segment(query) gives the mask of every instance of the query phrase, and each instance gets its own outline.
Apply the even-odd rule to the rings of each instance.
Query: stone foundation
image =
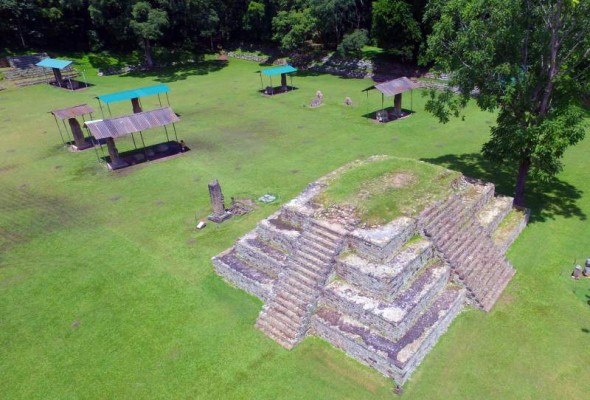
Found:
[[[213,258],[214,270],[230,283],[263,300],[265,304],[255,326],[286,349],[291,349],[307,335],[317,335],[363,363],[403,384],[465,305],[472,304],[487,311],[492,307],[515,272],[504,256],[505,251],[526,224],[526,217],[510,226],[509,230],[497,233],[508,224],[501,222],[511,210],[511,198],[494,197],[494,185],[464,177],[453,182],[453,192],[447,199],[431,203],[418,217],[400,217],[383,226],[370,229],[361,229],[354,225],[353,220],[325,212],[313,201],[339,173],[355,167],[360,162],[353,162],[309,185],[302,193],[237,241],[234,247]]]

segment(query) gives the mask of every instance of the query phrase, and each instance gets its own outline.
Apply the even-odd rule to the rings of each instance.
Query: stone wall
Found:
[[[413,236],[416,234],[417,223],[415,219],[405,217],[401,217],[381,227],[370,229],[357,229],[352,232],[349,237],[348,244],[354,252],[370,260],[378,262],[383,262],[391,258],[396,251]]]
[[[281,250],[287,253],[292,253],[296,248],[298,240],[301,235],[301,231],[293,226],[286,223],[277,216],[275,217],[266,219],[260,222],[257,226],[256,231],[260,239]]]
[[[364,293],[341,281],[337,280],[326,287],[321,305],[325,306],[336,310],[355,319],[371,328],[383,336],[393,341],[397,340],[406,332],[416,319],[420,315],[426,310],[433,300],[442,290],[449,280],[449,268],[438,261],[440,264],[427,267],[425,271],[391,301],[384,301]]]
[[[410,280],[434,255],[432,244],[425,240],[418,240],[408,245],[392,259],[385,263],[375,263],[354,254],[343,255],[338,259],[335,268],[337,274],[344,280],[364,292],[385,300],[391,300],[402,286]]]
[[[274,280],[267,275],[254,269],[249,269],[235,262],[237,258],[233,254],[233,249],[230,249],[212,258],[213,265],[217,274],[221,276],[232,285],[237,287],[266,302],[269,298]]]

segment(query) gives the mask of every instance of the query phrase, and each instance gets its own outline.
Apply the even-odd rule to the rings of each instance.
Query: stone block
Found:
[[[284,252],[278,250],[259,240],[254,230],[244,236],[235,243],[235,252],[238,257],[275,279],[284,267],[286,262],[287,256]]]
[[[405,246],[391,259],[383,263],[370,261],[356,254],[346,254],[337,259],[336,272],[343,280],[369,295],[386,300],[392,300],[403,285],[434,256],[433,245],[427,239],[420,239],[409,243]]]
[[[257,226],[256,231],[260,240],[289,254],[293,253],[297,246],[298,241],[301,235],[301,231],[295,226],[286,222],[281,218],[279,217],[279,213],[276,213],[272,216],[259,222]]]
[[[388,339],[394,341],[403,336],[419,315],[423,313],[431,303],[434,297],[438,295],[447,284],[449,277],[449,267],[440,261],[428,267],[407,287],[391,302],[387,302],[368,296],[356,288],[341,281],[334,281],[325,288],[322,304],[326,306],[351,317],[366,325]]]
[[[233,248],[211,258],[216,272],[231,284],[253,295],[265,302],[269,299],[274,281],[271,277],[259,270],[248,265],[236,256]]]
[[[379,262],[383,262],[391,258],[401,246],[409,240],[417,232],[417,222],[414,218],[401,217],[381,227],[370,229],[356,229],[350,233],[348,244],[356,253],[373,261]]]
[[[394,342],[379,335],[365,325],[351,318],[336,311],[325,308],[319,309],[312,320],[312,328],[314,333],[344,351],[349,355],[363,363],[394,379],[397,383],[402,384],[411,376],[417,366],[438,339],[446,330],[456,315],[463,308],[464,291],[454,287],[449,287],[437,298],[429,309],[424,313],[400,340]]]

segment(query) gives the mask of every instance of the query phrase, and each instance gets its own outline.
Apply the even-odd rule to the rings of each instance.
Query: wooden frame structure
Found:
[[[101,120],[88,121],[84,124],[94,139],[98,141],[105,140],[110,160],[108,164],[109,169],[113,170],[122,168],[133,165],[121,158],[115,144],[115,139],[136,133],[139,133],[143,147],[143,155],[139,157],[135,154],[135,161],[140,162],[149,161],[152,156],[146,147],[142,132],[143,131],[159,127],[164,127],[168,142],[177,144],[180,152],[182,151],[175,128],[175,123],[180,121],[180,119],[169,106],[157,109],[114,118]],[[172,125],[176,141],[170,142],[167,125]],[[133,143],[136,150],[138,149],[134,138]],[[100,147],[102,152],[102,144]]]
[[[82,131],[81,126],[77,119],[78,116],[81,116],[84,123],[86,122],[84,116],[89,115],[91,120],[94,109],[90,106],[86,104],[82,104],[76,106],[49,111],[49,113],[53,115],[60,134],[61,139],[64,146],[68,144],[64,138],[58,119],[62,122],[65,133],[67,138],[68,130],[65,121],[67,118],[70,129],[69,132],[72,138],[72,150],[82,150],[87,149],[93,146],[93,143],[86,140]]]
[[[410,90],[411,102],[410,112],[413,112],[413,90],[415,87],[414,83],[406,77],[402,77],[397,79],[377,84],[363,90],[363,92],[366,92],[368,98],[368,92],[375,89],[381,92],[381,111],[377,113],[377,120],[380,122],[387,122],[392,119],[397,119],[405,116],[402,110],[402,94]],[[384,99],[385,97],[394,97],[392,117],[391,119],[388,112],[387,114],[385,110]]]
[[[286,65],[264,69],[259,71],[261,84],[261,92],[267,95],[271,95],[271,96],[275,94],[275,89],[272,83],[272,77],[280,74],[281,80],[281,84],[280,88],[279,93],[283,93],[285,92],[294,90],[292,83],[292,76],[291,74],[297,71],[297,69],[288,64]],[[263,80],[262,75],[268,76],[270,80],[270,86],[265,88]],[[289,74],[291,86],[287,85],[287,75]]]

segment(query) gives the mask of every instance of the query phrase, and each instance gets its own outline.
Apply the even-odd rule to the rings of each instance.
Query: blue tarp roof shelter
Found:
[[[290,65],[283,65],[285,66],[280,66],[261,70],[261,73],[267,76],[273,76],[277,75],[284,74],[292,73],[297,71],[298,70]]]
[[[168,86],[161,84],[147,87],[134,89],[98,96],[96,97],[99,101],[99,105],[104,119],[104,113],[102,107],[102,101],[107,105],[110,114],[111,114],[110,107],[110,103],[123,101],[127,100],[131,100],[133,110],[135,113],[143,111],[139,98],[151,95],[157,95],[161,108],[162,106],[162,102],[160,96],[161,93],[165,93],[168,106],[170,105],[168,97],[168,93],[170,89]]]
[[[277,93],[281,93],[295,89],[292,85],[292,76],[291,79],[291,84],[290,88],[287,84],[287,74],[289,74],[297,71],[298,70],[290,65],[284,65],[271,68],[264,69],[259,71],[260,73],[261,84],[262,88],[261,92],[264,94],[271,95],[275,94],[275,88],[272,83],[272,77],[280,74],[281,80],[281,86],[276,89]],[[270,77],[270,85],[265,90],[262,76],[263,75]]]
[[[107,104],[114,102],[129,100],[134,98],[138,98],[146,96],[169,92],[170,90],[168,86],[161,84],[160,85],[156,85],[142,88],[127,90],[119,92],[98,96],[96,97],[101,101]]]
[[[73,61],[65,60],[61,60],[49,58],[46,58],[41,61],[37,63],[36,62],[36,66],[50,68],[64,69],[73,63]]]
[[[74,85],[71,80],[72,76],[71,74],[65,77],[69,83],[65,82],[63,77],[61,71],[69,67],[74,62],[69,60],[61,60],[49,58],[45,58],[34,65],[41,67],[48,68],[52,69],[53,74],[55,78],[55,85],[64,88],[68,88],[74,90],[80,86]],[[87,87],[86,79],[84,77],[85,86]],[[43,70],[46,80],[45,70]],[[48,79],[47,83],[51,84]]]

